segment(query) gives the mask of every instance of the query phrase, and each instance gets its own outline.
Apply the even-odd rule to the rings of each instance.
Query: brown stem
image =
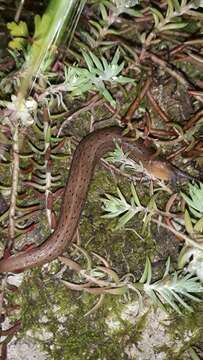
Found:
[[[152,82],[152,78],[150,76],[146,81],[142,89],[139,93],[136,98],[131,105],[128,110],[126,115],[122,118],[121,122],[125,124],[129,123],[131,120],[134,114],[134,113],[138,108],[140,104],[147,92]]]
[[[8,336],[16,334],[20,329],[22,325],[21,320],[18,320],[13,326],[8,329],[4,330],[0,330],[0,336]]]
[[[150,103],[154,109],[155,113],[156,111],[160,117],[164,122],[169,123],[170,121],[169,117],[168,116],[165,112],[159,105],[154,98],[150,90],[148,89],[147,93],[147,97]]]
[[[184,127],[184,131],[188,130],[193,127],[196,122],[203,116],[203,109],[201,109],[188,120]]]
[[[7,247],[11,247],[13,239],[14,239],[15,235],[15,220],[16,204],[16,200],[18,185],[19,164],[19,155],[18,130],[18,126],[17,124],[13,130],[13,159],[12,178],[12,182],[11,197],[10,201],[9,218],[9,232],[10,242]]]

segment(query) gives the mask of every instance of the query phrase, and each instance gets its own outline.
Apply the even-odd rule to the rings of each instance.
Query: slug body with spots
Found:
[[[111,150],[115,147],[115,141],[117,141],[123,146],[127,148],[130,146],[130,158],[137,160],[142,161],[144,168],[155,177],[165,180],[170,180],[174,175],[174,170],[172,165],[164,161],[158,160],[150,160],[152,157],[152,152],[145,148],[144,143],[140,140],[136,141],[133,146],[129,144],[129,138],[122,136],[122,130],[117,127],[111,127],[106,129],[96,131],[91,133],[82,140],[77,147],[73,157],[63,198],[60,216],[57,226],[53,234],[43,243],[39,246],[28,251],[23,251],[9,257],[0,261],[0,272],[14,272],[18,270],[22,270],[47,263],[58,257],[66,248],[71,242],[75,233],[79,222],[82,209],[86,199],[89,185],[96,162],[107,152]]]

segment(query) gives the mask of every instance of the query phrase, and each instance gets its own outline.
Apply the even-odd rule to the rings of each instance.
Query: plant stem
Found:
[[[12,178],[12,182],[11,197],[10,201],[9,218],[9,242],[8,247],[10,248],[12,244],[12,242],[15,236],[15,219],[16,203],[16,199],[18,186],[19,162],[19,133],[18,124],[14,126],[13,133],[13,143],[12,147],[13,153],[13,157]]]
[[[160,222],[160,221],[153,218],[150,220],[152,221],[166,229],[170,231],[178,237],[180,237],[188,244],[197,248],[201,250],[203,250],[203,245],[202,245],[194,240],[193,240],[186,235],[176,230],[172,227],[169,226],[165,224]]]

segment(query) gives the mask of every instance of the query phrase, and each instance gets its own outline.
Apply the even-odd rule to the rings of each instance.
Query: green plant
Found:
[[[67,3],[67,1],[51,0],[47,9],[43,16],[35,15],[35,31],[33,37],[33,43],[26,56],[25,69],[26,76],[24,76],[19,89],[19,102],[25,98],[29,90],[33,85],[33,81],[35,81],[37,76],[45,71],[54,57],[54,50],[61,40],[64,34],[66,24],[69,23],[69,34],[71,38],[74,30],[81,12],[85,4],[86,0],[82,0],[78,2],[72,0]],[[72,27],[73,22],[75,22],[74,27]],[[73,31],[70,33],[70,28]]]
[[[191,182],[189,185],[189,196],[186,194],[182,192],[181,193],[182,196],[188,205],[191,212],[195,217],[200,218],[203,216],[203,183],[199,183],[201,182],[193,184]]]
[[[103,55],[101,58],[97,57],[94,53],[90,51],[88,53],[82,50],[82,54],[87,65],[88,69],[75,66],[69,66],[67,70],[65,67],[65,81],[61,84],[50,86],[41,97],[42,98],[49,96],[55,95],[61,98],[58,100],[63,104],[60,99],[62,98],[61,93],[66,92],[66,91],[71,92],[72,96],[80,96],[84,93],[92,90],[96,90],[114,107],[116,106],[116,102],[113,98],[110,92],[106,86],[106,82],[112,84],[112,85],[118,83],[122,84],[133,83],[134,81],[133,79],[120,75],[124,67],[124,61],[118,64],[120,55],[119,49],[117,49],[110,64]]]
[[[185,274],[180,272],[169,273],[170,265],[170,259],[167,261],[165,273],[161,279],[151,284],[152,275],[151,264],[148,258],[147,259],[144,272],[140,280],[140,283],[144,284],[143,287],[144,292],[152,299],[153,303],[163,307],[163,304],[166,304],[170,306],[179,313],[181,313],[179,306],[180,304],[184,308],[189,311],[193,311],[192,307],[186,303],[183,299],[183,297],[195,301],[202,301],[197,297],[192,294],[198,295],[202,294],[203,290],[202,286],[199,282],[198,278],[189,273]]]
[[[124,67],[124,62],[118,63],[120,55],[119,49],[117,49],[115,53],[111,62],[109,64],[103,56],[99,59],[95,54],[91,52],[87,53],[82,51],[83,56],[87,65],[88,69],[83,69],[75,67],[70,69],[67,74],[66,80],[70,87],[73,95],[79,95],[86,91],[93,89],[98,90],[111,104],[111,105],[115,107],[116,103],[108,90],[105,85],[105,82],[111,82],[111,84],[118,83],[125,84],[134,82],[134,80],[125,76],[119,75]]]
[[[122,148],[116,142],[115,147],[115,148],[113,152],[109,152],[108,157],[105,159],[110,163],[112,163],[120,166],[121,170],[123,170],[128,169],[134,171],[132,172],[143,171],[143,167],[142,165],[137,163],[128,157],[129,153],[128,152],[124,152]]]
[[[159,1],[90,0],[82,14],[81,22],[72,38],[72,32],[85,2],[52,0],[46,13],[40,17],[28,17],[35,25],[34,34],[25,22],[13,23],[8,25],[12,39],[10,46],[17,50],[11,74],[9,70],[9,63],[0,61],[1,83],[1,131],[5,135],[8,151],[2,156],[0,188],[11,205],[0,217],[3,235],[6,231],[10,240],[15,242],[15,251],[27,238],[19,239],[19,235],[31,230],[39,218],[35,212],[46,213],[50,231],[54,229],[56,218],[55,213],[59,208],[57,198],[61,196],[65,175],[66,162],[60,166],[59,161],[67,157],[75,146],[75,137],[72,143],[63,126],[70,122],[70,133],[80,137],[90,125],[92,131],[97,119],[101,126],[108,126],[112,120],[109,112],[121,123],[132,103],[136,105],[130,119],[134,119],[135,133],[160,148],[168,154],[185,146],[186,152],[195,149],[202,121],[201,107],[202,97],[201,85],[202,51],[202,17],[202,1],[169,0]],[[189,300],[198,300],[202,290],[199,280],[203,281],[203,244],[202,239],[203,221],[201,184],[196,184],[190,194],[184,194],[187,205],[184,220],[178,194],[174,203],[169,196],[175,190],[172,186],[163,200],[159,184],[150,182],[148,195],[144,190],[149,186],[146,182],[138,197],[138,187],[132,184],[129,198],[118,189],[114,196],[107,193],[102,202],[106,217],[117,219],[117,229],[131,230],[137,234],[134,228],[124,229],[129,222],[139,217],[142,227],[142,242],[147,230],[151,232],[151,222],[186,241],[179,258],[179,267],[190,272],[186,275],[185,270],[170,273],[168,261],[164,276],[154,280],[149,258],[140,282],[135,279],[135,273],[122,276],[124,265],[110,264],[109,257],[113,259],[112,250],[108,249],[108,261],[94,254],[96,265],[84,249],[75,251],[72,259],[65,259],[59,273],[63,275],[62,283],[70,289],[85,292],[84,296],[77,296],[60,287],[59,274],[55,277],[51,288],[52,276],[60,267],[57,261],[37,272],[32,271],[25,274],[26,283],[22,292],[22,317],[27,323],[27,329],[33,327],[32,318],[37,332],[42,314],[48,317],[48,324],[42,323],[39,330],[52,328],[54,352],[49,341],[45,342],[51,358],[61,359],[61,346],[65,350],[63,357],[78,359],[78,347],[82,357],[101,358],[110,356],[100,352],[89,354],[90,334],[86,330],[86,324],[94,315],[90,317],[77,329],[77,320],[99,308],[105,296],[104,308],[97,316],[97,322],[90,326],[92,333],[92,349],[101,342],[101,337],[105,333],[98,322],[99,314],[105,323],[105,312],[113,313],[106,304],[122,305],[123,301],[115,301],[112,295],[119,295],[128,300],[134,293],[142,303],[143,296],[150,298],[154,304],[179,311],[193,309]],[[158,101],[159,108],[150,103],[150,91],[155,100],[161,100],[162,90],[157,98],[155,89],[164,89],[167,78],[167,85],[175,81],[177,92],[181,83],[181,92],[185,91],[193,108],[200,109],[199,121],[196,116],[184,124],[175,117],[174,124],[166,108],[161,112],[162,101]],[[108,162],[120,166],[120,175],[126,169],[144,174],[142,165],[134,163],[117,144],[116,150],[109,155]],[[72,4],[78,16],[69,16],[70,26],[63,35],[73,39],[71,48],[66,40],[61,48],[55,46],[60,38],[60,22],[64,19],[65,7]],[[125,249],[124,258],[127,269],[131,269],[132,261],[128,243]],[[63,330],[57,318],[64,311],[70,314]],[[93,246],[100,252],[102,236],[98,236]],[[5,305],[9,310],[11,296],[8,288]],[[113,255],[121,261],[122,247],[118,246],[119,252]],[[23,95],[20,104],[16,95],[19,89]],[[95,215],[95,234],[99,226],[96,221],[97,214],[91,212],[91,216]],[[29,274],[33,275],[35,286],[30,284]],[[100,296],[93,308],[94,295]],[[40,227],[48,226],[42,220],[40,215]],[[88,245],[92,238],[87,230]],[[121,343],[126,347],[126,335]],[[31,306],[34,300],[39,306]],[[65,265],[72,270],[65,271]],[[63,343],[61,334],[67,341]],[[39,289],[38,300],[35,295]],[[26,98],[29,93],[33,98]],[[139,265],[135,272],[140,271]],[[139,251],[134,257],[139,257]]]
[[[26,38],[27,38],[29,34],[27,25],[25,22],[21,21],[17,24],[15,22],[11,22],[7,24],[7,27],[10,33],[10,35],[14,38],[9,42],[8,46],[13,49],[21,50],[24,49],[24,48],[27,43]]]
[[[105,194],[106,198],[101,199],[103,204],[102,209],[108,213],[102,216],[105,218],[112,218],[119,217],[118,222],[117,229],[123,227],[131,219],[137,214],[141,212],[143,213],[148,210],[143,206],[141,204],[136,192],[135,188],[133,184],[131,184],[131,190],[132,196],[130,202],[127,201],[119,189],[118,187],[117,190],[118,197],[109,194]]]
[[[199,249],[194,246],[189,246],[185,245],[182,249],[179,255],[178,262],[178,267],[181,269],[187,266],[187,270],[192,274],[196,274],[196,275],[200,280],[203,284],[203,251]]]
[[[64,285],[70,289],[78,291],[82,291],[101,296],[99,300],[94,307],[88,314],[97,309],[101,304],[104,294],[119,295],[126,295],[131,290],[138,296],[140,311],[143,306],[143,297],[142,293],[146,294],[151,300],[154,305],[161,306],[165,311],[165,305],[168,305],[181,315],[180,306],[189,311],[193,311],[192,306],[188,305],[184,298],[198,302],[202,301],[196,295],[202,294],[203,288],[198,278],[189,273],[178,272],[170,273],[170,259],[168,259],[165,272],[161,279],[152,283],[152,270],[150,261],[147,257],[145,268],[142,276],[139,282],[135,282],[132,274],[127,274],[120,278],[118,276],[115,271],[111,269],[107,261],[100,256],[94,254],[103,264],[94,268],[90,257],[85,250],[77,247],[77,250],[83,253],[87,261],[87,268],[85,269],[81,267],[78,263],[70,259],[64,257],[60,257],[61,262],[78,273],[78,278],[77,283],[70,282],[66,280],[61,280]]]
[[[133,17],[143,17],[142,11],[140,11],[136,8],[137,9],[133,8],[141,2],[137,0],[128,0],[130,1],[118,0],[113,1],[109,0],[99,2],[99,8],[100,16],[90,20],[89,25],[92,32],[88,32],[84,30],[82,32],[83,37],[86,39],[88,45],[93,49],[99,46],[104,50],[111,47],[111,41],[106,41],[105,38],[108,35],[119,34],[119,32],[114,25],[115,25],[118,20],[119,22],[119,18],[122,14],[126,14]],[[82,47],[84,48],[85,44],[81,43]]]
[[[181,194],[183,198],[189,206],[189,212],[186,208],[184,216],[185,226],[188,233],[190,234],[200,242],[202,242],[203,241],[203,237],[201,234],[203,230],[203,208],[202,204],[203,200],[203,185],[202,183],[196,184],[191,184],[190,182],[189,187],[189,196],[184,193],[181,193]],[[193,216],[192,218],[190,214],[190,212]]]
[[[188,23],[184,21],[182,15],[186,14],[192,9],[196,9],[201,6],[201,1],[198,0],[196,1],[181,0],[179,3],[179,0],[167,0],[168,6],[165,16],[158,10],[157,9],[152,7],[151,9],[154,19],[155,24],[154,25],[156,30],[159,31],[165,31],[184,28]]]

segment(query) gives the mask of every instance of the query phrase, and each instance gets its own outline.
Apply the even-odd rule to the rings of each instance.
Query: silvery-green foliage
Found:
[[[118,83],[124,84],[134,82],[134,80],[130,78],[120,75],[121,71],[122,71],[124,66],[124,62],[118,63],[120,55],[119,49],[117,49],[111,62],[109,64],[105,57],[98,58],[94,53],[90,51],[88,52],[82,51],[83,56],[87,66],[87,68],[80,68],[75,66],[69,67],[66,73],[65,83],[67,87],[68,91],[71,91],[73,95],[80,95],[87,91],[95,89],[99,91],[111,104],[111,105],[115,107],[116,103],[111,94],[105,85],[105,82],[110,82],[111,84]]]
[[[161,306],[165,309],[165,305],[169,305],[171,307],[181,315],[180,305],[187,310],[192,312],[193,308],[187,304],[185,299],[193,300],[198,302],[201,301],[196,295],[199,295],[203,293],[203,288],[199,281],[198,277],[194,277],[191,273],[184,274],[181,272],[175,272],[171,274],[169,273],[170,265],[170,259],[168,259],[165,272],[162,279],[152,283],[152,272],[150,260],[147,258],[144,272],[139,282],[142,283],[144,292],[150,297],[154,304]]]
[[[203,230],[203,183],[199,183],[193,184],[189,183],[189,194],[181,193],[182,196],[188,205],[189,207],[189,211],[186,210],[184,219],[187,232],[196,240],[197,245],[201,245],[203,240],[202,232]],[[196,274],[203,283],[203,252],[199,246],[190,246],[186,244],[181,251],[179,257],[178,263],[180,268],[182,268],[188,264],[187,267],[188,271],[193,274]],[[190,216],[189,212],[192,214],[193,218]]]
[[[103,210],[108,213],[102,217],[107,218],[112,218],[119,217],[117,228],[117,229],[126,226],[124,225],[137,214],[144,211],[145,209],[141,204],[133,184],[131,184],[131,190],[132,196],[129,203],[128,201],[127,201],[119,189],[120,188],[117,188],[117,192],[118,196],[117,197],[109,194],[105,194],[106,197],[101,199],[103,203]]]
[[[114,196],[109,194],[105,194],[106,198],[102,198],[103,205],[103,209],[107,214],[102,217],[109,218],[113,218],[118,217],[118,221],[117,224],[116,229],[124,227],[128,221],[129,221],[137,214],[142,213],[143,217],[143,224],[142,233],[145,233],[147,227],[150,222],[152,217],[156,212],[157,208],[155,199],[158,194],[158,192],[151,197],[147,205],[143,206],[140,201],[133,183],[131,183],[131,198],[128,202],[119,189],[117,187],[117,192],[118,196]]]
[[[178,264],[179,268],[182,268],[186,266],[187,264],[187,269],[190,273],[195,274],[200,280],[203,284],[203,252],[202,250],[195,247],[188,246],[184,246],[179,255]]]
[[[129,169],[135,171],[143,170],[143,169],[142,165],[139,165],[129,157],[129,152],[126,152],[124,153],[123,149],[116,143],[114,151],[109,153],[109,156],[105,159],[110,163],[116,164],[120,166],[122,170],[127,169]]]
[[[203,183],[198,182],[200,183],[196,184],[189,184],[189,196],[184,193],[181,193],[182,196],[186,202],[188,204],[191,211],[196,217],[201,218],[203,214]]]
[[[184,28],[188,23],[184,21],[183,20],[182,15],[187,14],[185,15],[190,14],[191,10],[202,6],[202,0],[198,0],[192,1],[184,0],[178,1],[180,0],[167,0],[168,6],[165,16],[162,12],[156,8],[152,7],[151,11],[153,15],[155,24],[155,29],[158,31],[165,31],[179,29]]]
[[[102,198],[103,206],[103,210],[108,213],[102,217],[109,218],[113,218],[118,217],[117,225],[115,229],[123,228],[129,220],[130,221],[137,213],[142,213],[142,220],[143,224],[142,231],[143,235],[145,233],[151,221],[153,215],[158,211],[155,200],[158,194],[158,192],[151,197],[147,205],[143,206],[140,201],[133,183],[131,185],[131,193],[132,195],[130,201],[127,201],[119,189],[117,188],[118,197],[109,194],[105,194],[106,198]]]

